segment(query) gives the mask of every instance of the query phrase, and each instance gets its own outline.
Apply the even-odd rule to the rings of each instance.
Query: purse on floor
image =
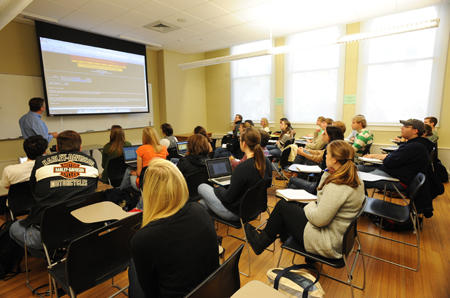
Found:
[[[283,268],[274,268],[267,270],[268,281],[273,284],[275,289],[289,297],[316,298],[320,298],[324,297],[325,293],[319,282],[320,274],[313,265],[304,264]],[[315,272],[317,276],[314,276],[304,269],[306,269]]]

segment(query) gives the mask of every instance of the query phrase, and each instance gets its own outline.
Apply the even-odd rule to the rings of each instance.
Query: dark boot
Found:
[[[251,225],[247,223],[244,228],[249,243],[256,255],[260,255],[268,246],[274,242],[276,238],[271,238],[266,234],[264,229],[261,233],[258,233],[256,229]]]

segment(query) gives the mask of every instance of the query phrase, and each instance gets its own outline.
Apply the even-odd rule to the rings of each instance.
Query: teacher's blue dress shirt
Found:
[[[53,139],[53,135],[49,134],[48,129],[45,123],[41,119],[41,115],[31,111],[27,113],[20,118],[19,123],[23,137],[26,139],[31,136],[42,135],[49,143]]]

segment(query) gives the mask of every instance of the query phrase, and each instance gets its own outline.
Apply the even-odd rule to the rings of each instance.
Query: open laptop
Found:
[[[188,141],[180,141],[182,142],[177,142],[177,151],[178,155],[183,156],[183,158],[186,154],[188,150]]]
[[[132,146],[128,147],[123,147],[123,152],[124,160],[126,164],[132,167],[137,167],[137,155],[136,150],[141,146]]]
[[[230,180],[232,172],[232,167],[229,158],[225,157],[224,158],[208,159],[205,160],[206,165],[208,173],[210,179],[209,180],[220,185],[225,186],[230,184]]]

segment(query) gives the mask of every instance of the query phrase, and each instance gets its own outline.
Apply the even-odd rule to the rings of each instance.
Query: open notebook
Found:
[[[283,198],[287,201],[297,201],[306,202],[315,201],[317,200],[317,196],[310,193],[302,189],[291,189],[287,188],[289,189],[281,189],[276,191],[277,196]]]

